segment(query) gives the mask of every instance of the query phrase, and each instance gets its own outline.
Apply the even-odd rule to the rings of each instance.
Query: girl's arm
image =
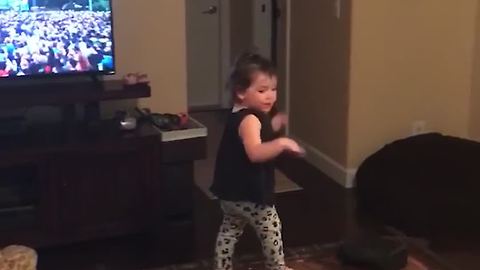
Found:
[[[275,158],[286,150],[294,152],[301,152],[301,149],[296,142],[287,138],[279,138],[269,142],[262,143],[260,134],[261,128],[261,124],[258,118],[253,115],[247,115],[242,121],[239,127],[239,134],[242,139],[247,155],[252,163],[258,163],[265,162]]]

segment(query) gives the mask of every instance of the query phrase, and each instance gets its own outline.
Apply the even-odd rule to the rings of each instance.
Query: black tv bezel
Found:
[[[18,76],[6,76],[4,77],[0,76],[0,81],[21,81],[43,79],[55,79],[79,77],[94,76],[109,76],[117,74],[116,52],[115,43],[114,19],[113,4],[113,0],[109,0],[110,14],[111,32],[112,46],[113,70],[93,71],[91,70],[78,72],[76,71],[71,72],[55,73],[48,73],[50,74],[42,73],[33,74]]]

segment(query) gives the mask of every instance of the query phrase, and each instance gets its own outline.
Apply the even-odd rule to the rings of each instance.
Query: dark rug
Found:
[[[339,244],[332,244],[330,245],[312,245],[307,247],[291,248],[286,249],[285,252],[287,265],[295,270],[365,270],[360,268],[345,266],[338,261],[335,255]],[[408,265],[404,270],[446,270],[450,269],[443,266],[430,257],[429,253],[425,253],[416,249],[412,249],[409,256]],[[263,270],[263,259],[261,255],[244,255],[234,260],[234,270]],[[160,268],[148,269],[149,270],[211,270],[213,269],[211,260],[203,260],[197,262],[185,264],[173,265]]]

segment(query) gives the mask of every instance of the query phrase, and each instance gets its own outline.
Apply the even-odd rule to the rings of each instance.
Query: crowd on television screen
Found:
[[[111,15],[110,11],[75,10],[75,3],[71,9],[50,9],[22,12],[11,10],[0,11],[0,76],[17,76],[35,74],[62,73],[93,71],[107,71],[113,69],[113,53]]]

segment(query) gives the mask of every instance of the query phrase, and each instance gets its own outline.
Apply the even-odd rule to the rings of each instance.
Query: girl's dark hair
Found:
[[[259,54],[251,52],[245,52],[239,56],[235,62],[234,66],[229,78],[227,87],[230,89],[235,100],[237,98],[237,94],[243,92],[250,87],[254,75],[259,72],[264,73],[270,76],[276,76],[277,74],[274,66],[270,60],[264,57]]]

